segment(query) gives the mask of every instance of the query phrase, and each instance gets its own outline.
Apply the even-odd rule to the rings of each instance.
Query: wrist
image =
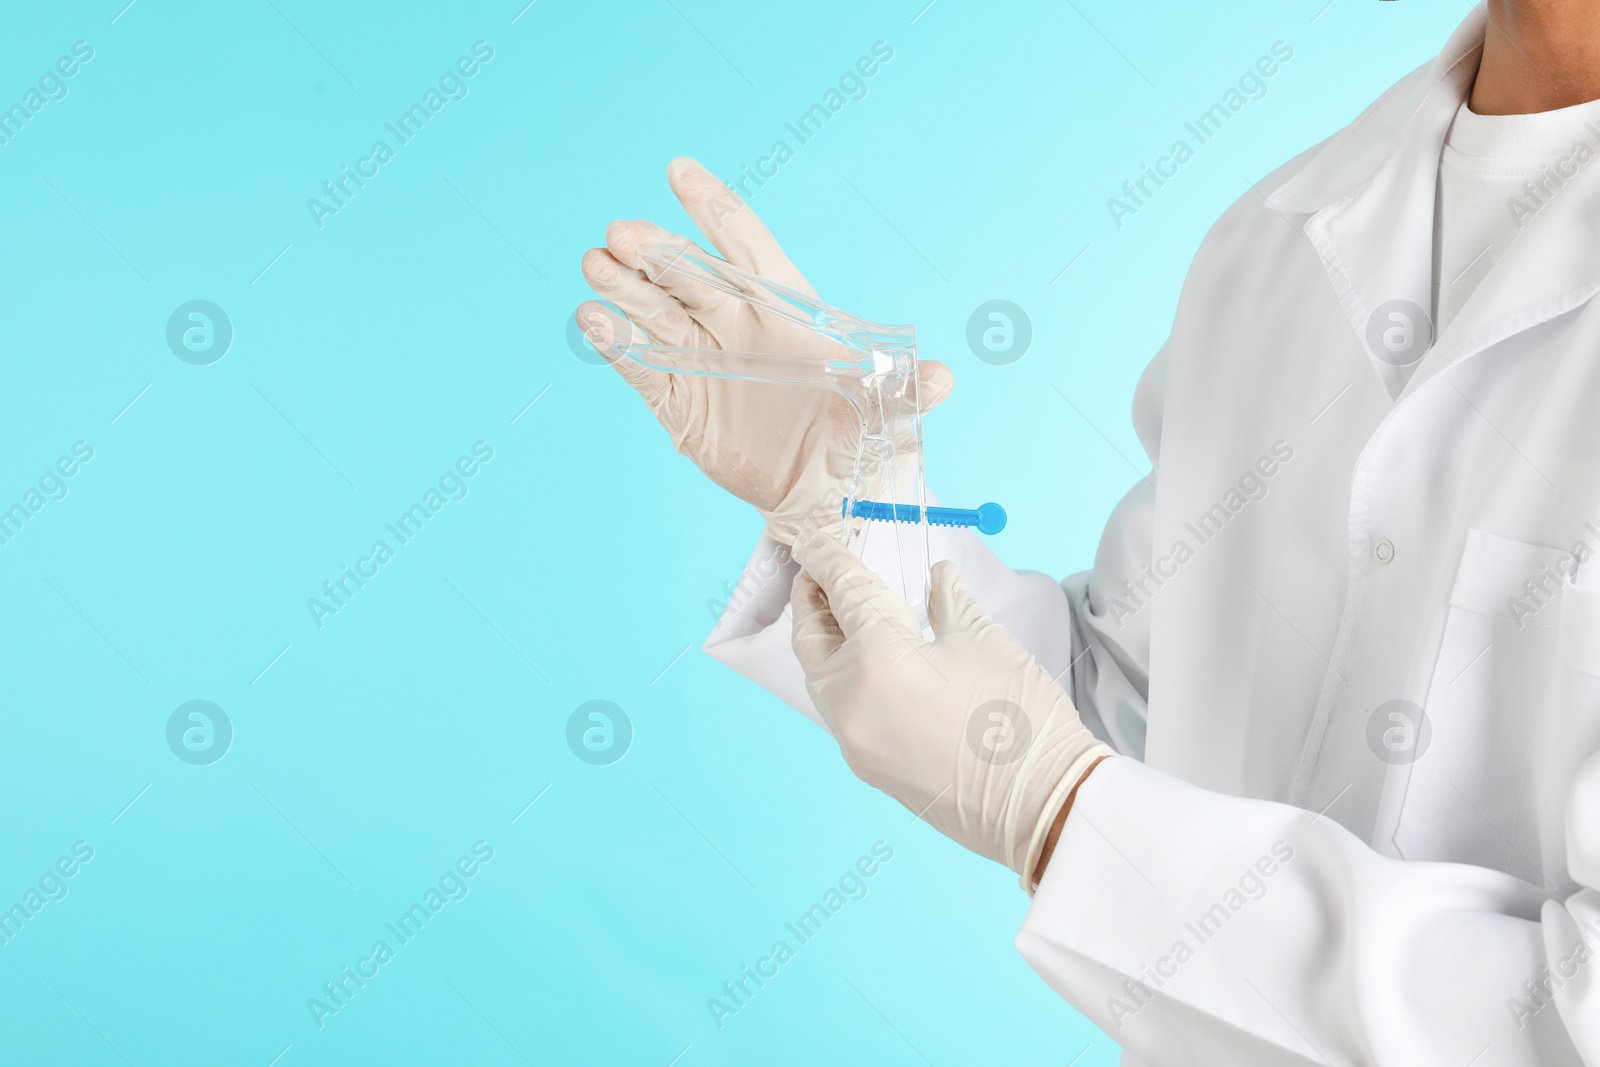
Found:
[[[1042,832],[1037,848],[1037,858],[1023,880],[1024,888],[1031,896],[1042,880],[1081,788],[1096,768],[1114,753],[1103,745],[1097,745],[1088,755],[1087,766],[1074,777],[1074,767],[1063,778],[1062,786],[1066,788],[1066,795],[1052,817],[1048,807],[1040,825]]]

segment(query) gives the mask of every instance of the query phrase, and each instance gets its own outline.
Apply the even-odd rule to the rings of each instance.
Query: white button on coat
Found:
[[[1011,571],[971,535],[937,532],[937,555],[957,559],[975,596],[1053,672],[1070,669],[1070,691],[1087,724],[1120,751],[1086,781],[1016,944],[1043,979],[1124,1047],[1124,1064],[1600,1065],[1600,544],[1600,241],[1600,167],[1583,168],[1521,231],[1394,397],[1381,359],[1366,348],[1368,316],[1391,300],[1429,306],[1434,200],[1442,140],[1476,73],[1485,22],[1475,11],[1436,60],[1405,78],[1346,129],[1287,164],[1227,211],[1201,245],[1181,296],[1170,339],[1141,378],[1133,421],[1154,468],[1112,513],[1092,569],[1063,580]],[[776,565],[765,542],[706,649],[815,719],[788,644],[787,594],[794,564]],[[1385,566],[1374,545],[1405,546],[1404,564]]]

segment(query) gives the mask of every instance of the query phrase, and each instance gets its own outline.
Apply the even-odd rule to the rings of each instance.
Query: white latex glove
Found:
[[[820,536],[803,542],[796,552],[804,567],[793,586],[793,648],[804,670],[809,693],[851,769],[862,780],[886,792],[954,841],[1017,872],[1029,892],[1047,832],[1071,791],[1099,758],[1114,754],[1084,727],[1068,695],[1013,637],[984,613],[963,587],[958,570],[947,560],[934,565],[928,613],[935,640],[925,641],[907,603],[839,543]]]
[[[661,373],[615,356],[616,343],[648,339],[658,344],[837,358],[839,352],[816,334],[709,287],[663,271],[639,257],[640,247],[662,241],[695,248],[691,241],[643,220],[613,222],[606,231],[607,248],[587,251],[582,262],[583,275],[597,294],[623,311],[638,333],[615,339],[620,328],[601,303],[590,301],[579,306],[576,319],[597,349],[642,396],[681,452],[719,485],[759,509],[774,540],[792,546],[802,530],[839,523],[840,489],[852,472],[860,428],[853,407],[837,393],[821,389]],[[694,223],[729,263],[812,296],[816,294],[750,207],[694,160],[681,158],[668,165],[668,182]],[[920,365],[921,398],[925,412],[949,396],[953,378],[945,364],[924,360]]]

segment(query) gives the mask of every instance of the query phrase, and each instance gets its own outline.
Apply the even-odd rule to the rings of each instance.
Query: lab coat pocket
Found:
[[[1531,809],[1530,761],[1546,715],[1546,699],[1562,608],[1570,588],[1561,569],[1564,550],[1508,539],[1475,528],[1469,532],[1451,595],[1440,649],[1429,684],[1421,722],[1414,723],[1414,748],[1393,770],[1392,783],[1403,797],[1394,831],[1395,848],[1407,859],[1471,863],[1537,882],[1542,878],[1541,844]]]

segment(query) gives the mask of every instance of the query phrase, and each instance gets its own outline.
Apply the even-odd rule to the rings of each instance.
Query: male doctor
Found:
[[[615,359],[688,458],[765,515],[767,534],[706,650],[826,725],[853,771],[965,846],[1012,867],[1035,898],[1016,944],[1042,978],[1125,1048],[1124,1064],[1600,1065],[1600,301],[1600,5],[1588,0],[1493,0],[1469,16],[1436,59],[1401,80],[1349,126],[1253,186],[1210,230],[1185,281],[1169,340],[1143,374],[1134,401],[1134,424],[1153,467],[1111,514],[1092,569],[1061,580],[1010,570],[968,534],[936,533],[929,642],[899,596],[828,536],[802,536],[851,462],[850,412],[824,392],[661,374]],[[590,285],[656,342],[760,350],[787,343],[780,328],[745,306],[656,272],[637,255],[641,243],[677,239],[646,222],[616,222],[582,264]],[[811,291],[755,215],[693,161],[676,160],[668,176],[691,217],[730,262]],[[925,364],[925,402],[949,392],[947,368]]]

